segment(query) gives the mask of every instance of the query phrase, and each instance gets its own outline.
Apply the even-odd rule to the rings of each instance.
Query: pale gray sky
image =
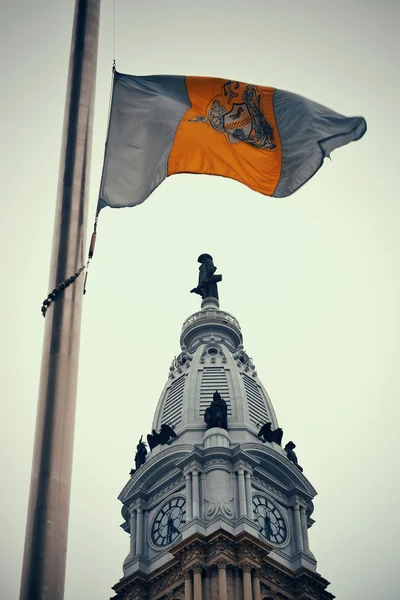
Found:
[[[243,329],[245,345],[271,398],[284,433],[296,442],[299,461],[318,492],[310,541],[321,574],[332,582],[329,590],[342,600],[393,600],[398,597],[399,407],[399,204],[398,200],[399,6],[398,1],[292,1],[182,0],[137,2],[117,0],[116,53],[118,71],[136,74],[167,73],[227,77],[297,92],[348,116],[363,115],[369,126],[364,139],[337,150],[313,179],[291,197],[281,200],[261,196],[234,181],[204,176],[180,175],[167,179],[141,207],[120,210],[104,209],[100,216],[98,240],[84,304],[66,588],[66,600],[105,600],[122,574],[122,563],[129,549],[129,538],[120,528],[120,505],[116,498],[128,478],[137,439],[147,432],[173,356],[179,352],[180,325],[199,306],[199,299],[188,293],[197,279],[197,255],[209,251],[224,278],[220,287],[221,307],[235,315]],[[0,596],[6,600],[18,598],[44,323],[39,310],[47,289],[66,79],[73,10],[73,0],[1,1],[0,23],[3,66],[1,109],[2,218],[0,241],[2,263],[1,326],[1,497]],[[102,165],[113,58],[113,1],[103,0],[102,8],[89,219],[93,221]]]

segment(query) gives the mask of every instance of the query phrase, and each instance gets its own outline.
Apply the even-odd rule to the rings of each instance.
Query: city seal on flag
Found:
[[[262,106],[263,100],[263,95],[256,86],[235,81],[227,80],[222,85],[221,93],[213,98],[207,108],[206,117],[200,115],[187,121],[194,122],[208,123],[213,129],[226,135],[227,140],[231,143],[244,142],[260,149],[269,150],[275,150],[274,134],[273,128],[264,115]]]

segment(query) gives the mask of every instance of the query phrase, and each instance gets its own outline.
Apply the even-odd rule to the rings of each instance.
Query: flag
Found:
[[[134,206],[144,201],[165,178],[173,174],[186,173],[217,175],[232,178],[265,195],[279,197],[289,196],[313,176],[333,150],[362,137],[366,130],[366,123],[363,117],[345,117],[324,106],[291,92],[219,78],[161,75],[151,76],[133,76],[115,72],[109,128],[99,198],[98,211],[105,206],[118,207]]]

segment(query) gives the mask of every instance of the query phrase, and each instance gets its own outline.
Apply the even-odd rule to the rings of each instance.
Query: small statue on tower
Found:
[[[145,463],[147,452],[146,444],[142,440],[143,436],[142,435],[137,445],[136,450],[137,450],[134,458],[135,466],[135,471],[133,468],[130,472],[130,475],[132,475]]]
[[[294,453],[294,449],[296,446],[293,441],[289,441],[285,446],[284,449],[286,452],[288,460],[292,462],[302,473],[303,469],[298,463],[297,457],[295,451]]]
[[[214,266],[212,256],[206,253],[200,255],[197,262],[201,263],[199,270],[198,286],[192,289],[190,293],[195,293],[200,295],[202,299],[210,297],[218,299],[218,292],[217,285],[222,279],[222,275],[216,275],[214,274],[217,268]]]
[[[159,433],[153,429],[151,434],[147,434],[147,440],[150,450],[153,450],[156,446],[161,445],[168,443],[170,439],[176,438],[177,436],[172,427],[167,424],[162,424],[161,428]]]
[[[282,428],[278,428],[275,430],[270,429],[272,425],[270,422],[266,422],[261,428],[257,436],[260,437],[262,442],[274,442],[280,445],[283,437],[283,432]]]
[[[227,430],[227,404],[222,398],[217,389],[213,395],[213,399],[211,403],[204,413],[204,420],[207,426],[207,430],[211,428],[216,427],[221,428]]]

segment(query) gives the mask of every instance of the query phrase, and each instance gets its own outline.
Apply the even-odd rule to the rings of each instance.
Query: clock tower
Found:
[[[202,296],[201,308],[184,321],[180,338],[180,353],[172,362],[167,380],[154,414],[152,433],[138,443],[134,469],[119,497],[122,504],[123,528],[129,535],[129,551],[123,563],[123,576],[114,587],[114,600],[288,600],[329,600],[335,597],[326,590],[328,582],[317,573],[315,558],[309,547],[308,530],[312,525],[313,499],[316,493],[297,461],[293,442],[284,438],[270,399],[258,376],[255,365],[244,348],[241,329],[235,317],[219,308],[217,284],[223,278],[218,275],[209,254],[199,256],[200,268],[199,285],[191,291]]]

